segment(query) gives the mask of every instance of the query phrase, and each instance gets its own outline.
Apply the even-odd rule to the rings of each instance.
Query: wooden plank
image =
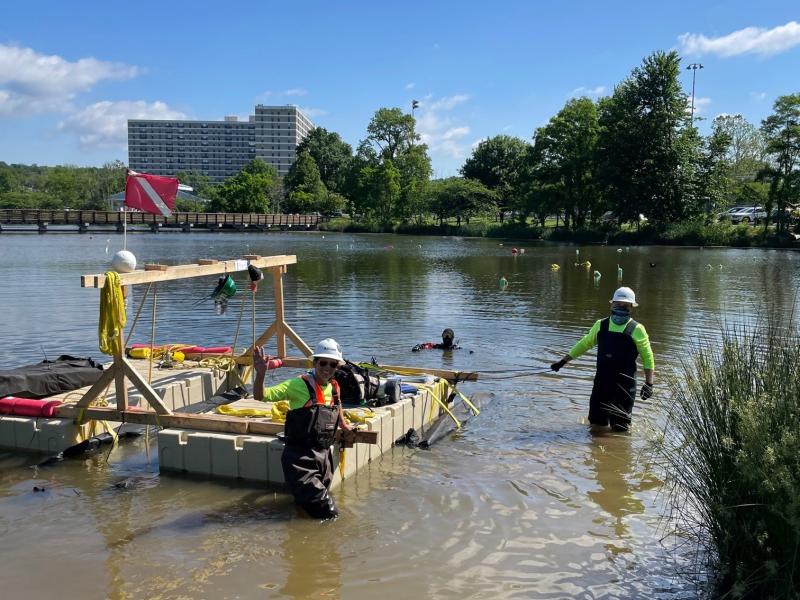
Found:
[[[419,367],[413,367],[390,365],[380,365],[372,368],[376,370],[384,369],[388,371],[395,371],[400,370],[406,373],[417,375],[431,375],[443,378],[449,381],[479,381],[479,372],[464,372],[433,368]],[[306,369],[312,366],[312,358],[280,357],[285,367]],[[241,365],[251,365],[253,361],[249,352],[238,356],[234,360]]]
[[[170,266],[164,271],[147,271],[141,270],[130,273],[120,274],[120,285],[129,285],[172,280],[236,272],[246,270],[248,261],[244,259],[235,259],[206,265],[194,264]],[[277,267],[281,268],[287,265],[297,263],[296,255],[277,255],[258,259],[248,262],[259,268],[264,269]],[[102,288],[105,282],[105,274],[91,274],[81,276],[81,287],[89,287]],[[245,267],[241,268],[243,262]]]
[[[283,424],[266,421],[258,421],[245,418],[220,415],[204,414],[175,413],[167,415],[159,415],[152,411],[138,410],[119,411],[113,408],[93,407],[82,409],[72,405],[61,405],[54,410],[54,417],[66,419],[76,419],[81,415],[84,422],[88,420],[103,420],[113,422],[152,425],[168,428],[179,428],[242,435],[276,435],[284,430]],[[345,434],[339,429],[337,437],[345,447],[351,447],[353,443],[378,444],[378,432],[364,431],[355,431],[350,434]]]
[[[161,398],[128,360],[129,359],[123,357],[121,360],[124,370],[130,380],[147,401],[154,410],[161,415],[166,415],[173,413],[163,402]],[[119,401],[117,405],[119,408]]]
[[[105,370],[100,377],[81,398],[76,405],[79,407],[88,407],[90,403],[100,395],[107,386],[113,381],[117,367],[114,365]]]
[[[292,328],[286,323],[284,323],[284,330],[286,334],[295,344],[300,351],[305,355],[310,356],[313,352],[312,350]]]
[[[145,271],[167,271],[170,266],[163,264],[151,263],[147,263],[143,266]]]
[[[283,282],[282,278],[284,271],[283,267],[271,268],[273,276],[274,298],[276,337],[277,351],[279,356],[284,356],[286,353],[286,344],[284,328],[285,321],[284,308]]]
[[[167,415],[159,415],[153,411],[137,410],[120,411],[110,408],[89,407],[83,413],[83,421],[91,419],[166,427],[172,427],[237,434],[246,434],[249,426],[248,420],[244,418],[219,415],[202,415],[182,413],[175,413]],[[56,408],[55,414],[58,418],[75,419],[80,415],[81,409],[68,405],[63,405]]]

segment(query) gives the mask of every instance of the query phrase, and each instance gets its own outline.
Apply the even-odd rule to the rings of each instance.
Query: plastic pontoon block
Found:
[[[213,434],[211,438],[210,450],[211,454],[211,474],[215,476],[231,478],[239,478],[239,457],[241,444],[245,436],[241,436],[221,435]]]
[[[165,429],[158,432],[158,452],[160,469],[175,471],[184,471],[184,453],[186,432],[182,430],[172,429]]]
[[[242,448],[239,458],[239,477],[246,480],[265,482],[270,481],[269,466],[269,443],[276,438],[269,436],[250,436],[243,439]]]
[[[283,474],[283,470],[281,462],[281,457],[284,447],[284,443],[277,438],[271,438],[268,444],[268,469],[269,481],[273,483],[284,483],[285,479]]]

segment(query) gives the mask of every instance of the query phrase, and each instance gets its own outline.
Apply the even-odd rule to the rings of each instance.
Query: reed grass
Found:
[[[755,325],[725,327],[716,343],[699,343],[675,375],[670,393],[660,401],[666,420],[653,444],[656,460],[663,468],[669,502],[665,521],[678,539],[689,540],[695,553],[693,574],[705,594],[711,597],[754,599],[800,597],[800,390],[800,336],[786,316]]]

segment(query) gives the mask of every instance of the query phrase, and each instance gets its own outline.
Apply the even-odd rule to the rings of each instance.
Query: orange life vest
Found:
[[[309,399],[303,407],[309,407],[314,404],[326,406],[326,402],[324,393],[320,385],[317,383],[316,378],[312,378],[307,374],[300,375],[301,376],[309,390]],[[340,402],[340,390],[338,382],[334,379],[331,379],[330,382],[333,387],[332,394],[332,404],[337,406]],[[316,402],[312,401],[316,398]]]

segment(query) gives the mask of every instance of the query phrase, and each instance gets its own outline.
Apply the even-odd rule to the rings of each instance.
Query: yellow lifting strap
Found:
[[[105,354],[113,354],[116,347],[122,348],[122,334],[127,320],[119,274],[113,271],[107,271],[105,275],[105,283],[101,291],[98,332],[99,348]]]
[[[441,400],[433,386],[430,386],[422,384],[413,384],[417,387],[425,390],[429,392],[435,401],[439,404],[440,408],[446,412],[453,420],[455,424],[457,429],[461,429],[461,423],[446,404],[446,403]]]

